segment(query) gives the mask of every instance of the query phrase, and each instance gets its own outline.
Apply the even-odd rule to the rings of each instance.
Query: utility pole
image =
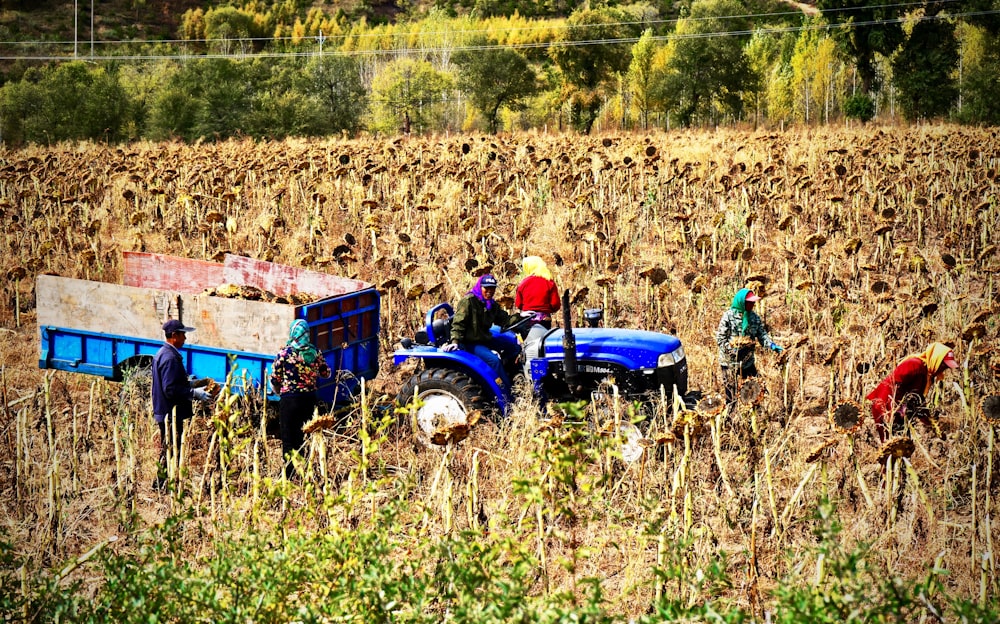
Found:
[[[77,59],[78,53],[78,4],[77,0],[74,0],[74,50],[73,57]]]
[[[94,56],[94,0],[91,0],[90,15],[90,41],[91,45],[90,54],[92,60]]]

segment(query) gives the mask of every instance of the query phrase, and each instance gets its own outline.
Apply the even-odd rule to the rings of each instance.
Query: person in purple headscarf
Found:
[[[444,346],[442,350],[453,351],[459,349],[470,352],[484,360],[496,373],[500,381],[510,386],[510,381],[503,367],[501,358],[506,359],[517,355],[504,352],[509,348],[505,343],[495,340],[490,331],[491,325],[506,326],[510,324],[511,317],[494,299],[497,285],[497,281],[493,275],[485,274],[478,279],[475,285],[459,302],[452,320],[451,333],[452,343]],[[499,357],[494,351],[500,351]]]

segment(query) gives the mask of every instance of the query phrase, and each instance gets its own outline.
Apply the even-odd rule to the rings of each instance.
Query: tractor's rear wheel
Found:
[[[476,411],[483,412],[489,408],[490,403],[486,398],[480,385],[465,373],[449,369],[427,369],[413,376],[401,387],[396,401],[402,406],[411,405],[409,420],[414,426],[414,434],[421,445],[431,447],[442,448],[433,441],[435,433],[439,434],[451,426],[460,426],[468,423],[469,416]]]

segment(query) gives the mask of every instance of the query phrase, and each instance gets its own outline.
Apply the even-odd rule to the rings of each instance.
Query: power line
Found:
[[[835,30],[843,27],[852,28],[856,27],[951,19],[961,17],[975,17],[1000,14],[1000,10],[986,10],[947,14],[942,14],[820,24],[698,33],[658,35],[651,38],[657,41],[667,41],[687,39],[707,39],[720,37],[745,36],[759,32],[771,34],[820,30]],[[481,51],[497,49],[528,49],[598,45],[627,44],[638,42],[639,37],[606,38],[583,40],[563,40],[506,44],[395,48],[372,50],[338,50],[322,53],[327,56],[368,57],[427,54],[464,51]],[[103,55],[78,57],[63,55],[0,55],[0,60],[43,61],[57,61],[80,60],[95,62],[102,61],[128,61],[220,59],[283,58],[309,58],[319,56],[315,50],[303,51],[267,51],[248,53],[200,53]],[[267,39],[244,39],[198,40],[202,42],[225,43],[233,45],[247,44],[256,41],[276,41],[288,38],[271,38]],[[727,16],[707,19],[734,19],[748,16]],[[184,43],[193,43],[189,40],[178,40]],[[136,42],[119,42],[131,44]],[[72,42],[61,42],[66,45]]]

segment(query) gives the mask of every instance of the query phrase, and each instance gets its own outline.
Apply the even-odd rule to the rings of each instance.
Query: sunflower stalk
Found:
[[[208,448],[203,466],[200,484],[198,488],[198,494],[196,506],[200,506],[203,496],[205,487],[205,482],[209,474],[209,465],[211,460],[215,457],[214,452],[217,441],[218,431],[216,430],[211,435]]]
[[[444,489],[442,496],[442,515],[445,533],[451,533],[453,529],[454,503],[454,499],[453,495],[454,489],[454,480],[449,469],[446,473]],[[373,502],[375,498],[373,495]]]
[[[260,499],[260,491],[261,477],[259,455],[260,457],[260,448],[258,440],[254,440],[252,448],[251,484],[250,493],[250,502],[251,508],[256,508],[257,504]]]
[[[858,458],[853,453],[854,440],[851,437],[850,442],[850,447],[853,458],[854,469],[858,482],[860,490],[870,510],[875,508],[875,503],[870,492],[865,478],[862,473],[860,464]]]
[[[887,460],[887,469],[888,477],[886,480],[886,500],[888,507],[888,526],[891,527],[895,524],[899,508],[896,495],[901,486],[901,468],[902,458],[889,457]]]
[[[448,444],[437,469],[427,497],[428,501],[433,500],[443,479],[443,475],[451,458],[453,450],[453,446]],[[428,509],[425,505],[421,526],[425,531],[428,527],[430,522],[430,514]]]
[[[772,534],[780,529],[779,519],[774,492],[774,488],[771,467],[769,449],[765,447],[763,456],[765,469],[764,475],[767,491],[769,506],[772,513],[772,517],[774,522]]]
[[[990,423],[988,434],[987,465],[986,484],[992,484],[992,474],[994,438],[995,427]],[[984,507],[984,516],[989,517],[991,513],[991,495],[992,487],[987,487],[985,496]],[[991,532],[987,530],[987,535]]]
[[[722,412],[720,411],[710,423],[714,454],[719,470],[721,480],[726,490],[730,497],[736,496],[728,481],[726,474],[725,467],[721,454],[721,439],[720,430],[721,426]]]
[[[810,468],[797,487],[792,496],[787,503],[781,515],[780,527],[783,535],[787,527],[791,514],[792,510],[795,506],[805,487],[812,478],[820,464],[815,462]]]
[[[908,477],[908,482],[912,487],[918,496],[927,511],[928,521],[929,526],[934,524],[934,515],[933,506],[927,496],[920,484],[918,475],[912,464],[906,457],[900,459],[904,463]]]
[[[536,513],[537,534],[538,546],[538,558],[543,580],[544,591],[547,596],[550,592],[550,581],[548,573],[547,559],[545,543],[545,526],[543,513],[544,511],[542,504],[535,505]]]
[[[970,548],[973,569],[979,565],[978,559],[977,540],[979,527],[977,521],[977,483],[978,479],[977,468],[977,464],[973,463],[971,467],[971,540]]]
[[[476,450],[473,455],[472,460],[467,487],[466,504],[466,509],[468,524],[475,530],[482,529],[479,522],[479,460],[480,451]]]
[[[667,541],[665,528],[660,530],[657,540],[657,544],[656,561],[657,569],[663,569],[666,556],[666,545]],[[658,604],[661,600],[663,595],[664,585],[664,580],[662,575],[656,575],[655,588],[654,587],[655,603]]]

